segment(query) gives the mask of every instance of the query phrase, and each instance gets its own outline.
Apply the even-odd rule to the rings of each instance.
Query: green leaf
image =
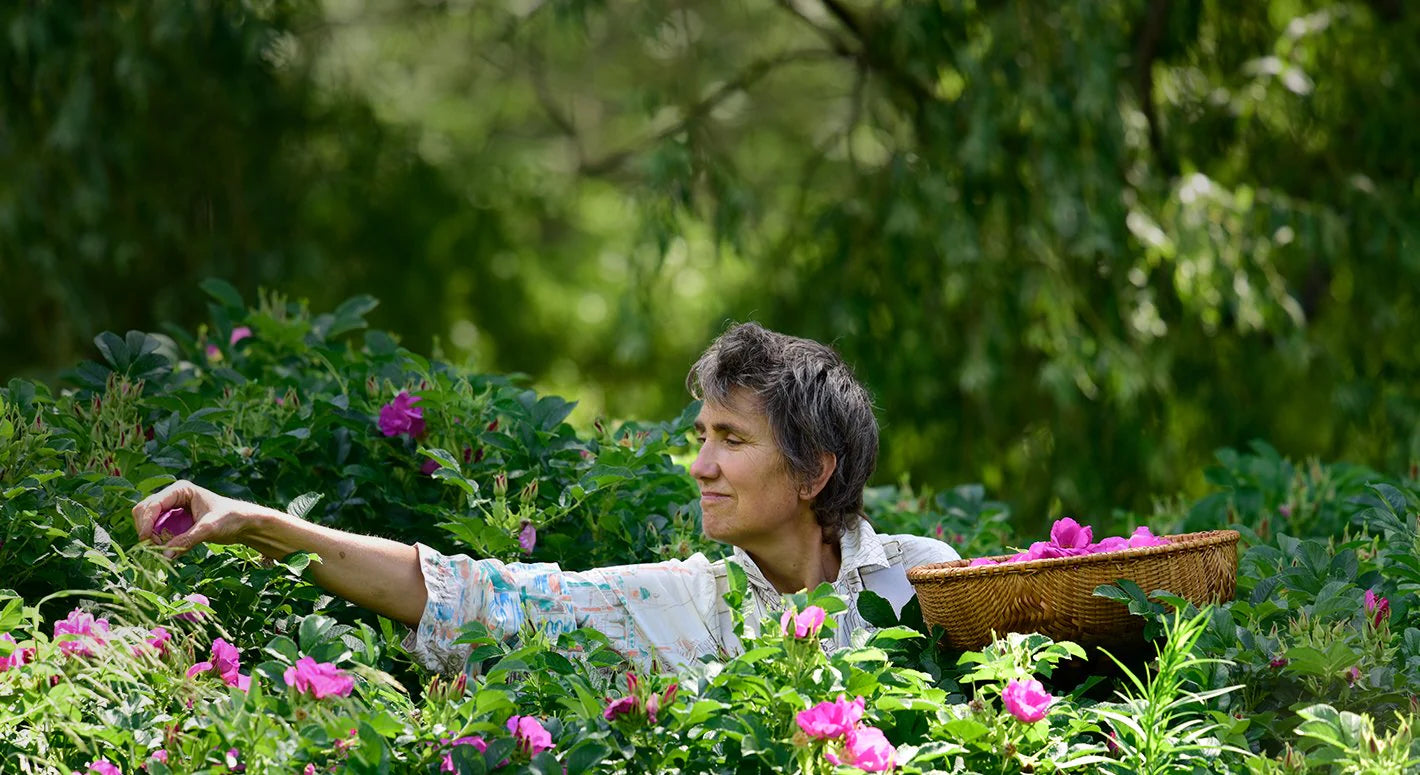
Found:
[[[295,575],[300,576],[312,561],[319,561],[319,555],[309,552],[300,551],[291,553],[281,560],[274,563],[286,569]]]
[[[131,355],[124,340],[112,332],[105,331],[94,337],[94,342],[109,365],[115,371],[125,371],[131,360]]]
[[[860,593],[858,601],[858,609],[863,618],[868,624],[878,628],[887,628],[898,624],[898,618],[890,603],[880,595],[870,590],[865,590]]]
[[[766,646],[749,650],[742,654],[734,660],[737,663],[746,665],[753,664],[776,654],[782,654],[783,650],[775,647]]]
[[[307,519],[310,512],[319,502],[322,498],[323,494],[316,492],[308,492],[300,495],[293,499],[288,505],[286,509],[287,513],[299,519]]]
[[[889,658],[886,652],[879,648],[866,647],[849,651],[841,656],[842,661],[853,663],[864,662],[888,662]]]
[[[386,711],[377,711],[365,716],[364,720],[380,735],[387,738],[394,738],[404,731],[403,724]]]
[[[238,291],[230,284],[223,280],[216,278],[207,278],[198,285],[206,293],[225,307],[230,311],[237,311],[246,309],[244,303]]]
[[[906,627],[889,627],[880,630],[873,634],[868,643],[875,643],[880,640],[883,641],[896,641],[924,637],[922,633],[916,630]]]
[[[988,733],[990,728],[979,722],[968,718],[950,720],[942,726],[943,737],[962,742],[969,742]]]
[[[312,614],[303,619],[299,628],[299,642],[303,651],[309,652],[326,640],[335,624],[334,620],[328,617],[316,614]]]
[[[691,707],[685,721],[686,725],[691,727],[703,725],[711,716],[728,709],[732,706],[722,702],[707,699],[703,699],[695,702]]]
[[[569,751],[567,757],[567,773],[580,773],[589,772],[611,753],[611,749],[603,744],[593,740],[584,740]]]
[[[267,651],[282,657],[289,663],[294,664],[300,657],[298,649],[294,641],[283,635],[272,638],[268,643],[266,647]]]

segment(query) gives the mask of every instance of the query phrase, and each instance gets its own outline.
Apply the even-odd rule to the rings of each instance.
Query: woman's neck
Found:
[[[812,590],[823,582],[833,583],[839,576],[842,558],[839,542],[824,543],[822,528],[812,519],[800,529],[781,532],[753,546],[742,546],[769,583],[780,593],[791,594],[805,589]]]

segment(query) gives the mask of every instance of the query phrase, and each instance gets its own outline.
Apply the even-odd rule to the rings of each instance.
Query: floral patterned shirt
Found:
[[[707,655],[726,657],[739,653],[741,647],[733,632],[731,614],[722,597],[727,589],[725,560],[712,562],[699,552],[687,559],[593,569],[579,572],[563,571],[554,563],[504,563],[498,560],[444,555],[425,545],[416,544],[428,597],[420,622],[404,641],[405,648],[429,669],[444,672],[463,671],[472,646],[454,643],[466,622],[481,621],[498,637],[511,639],[526,625],[543,628],[552,637],[586,626],[605,634],[616,649],[640,668],[678,668]],[[905,568],[960,558],[952,547],[935,539],[906,535],[878,535],[864,519],[841,536],[842,564],[833,589],[849,602],[849,610],[839,614],[835,647],[847,646],[853,631],[868,627],[857,612],[857,597],[865,587],[877,591],[899,608],[912,593],[905,577]],[[748,554],[736,547],[731,558],[745,570],[753,603],[745,624],[752,629],[784,607],[783,597],[764,577]]]

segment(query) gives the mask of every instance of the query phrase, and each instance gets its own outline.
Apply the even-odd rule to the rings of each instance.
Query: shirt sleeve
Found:
[[[892,536],[899,541],[902,548],[904,568],[910,569],[918,565],[946,562],[961,559],[959,553],[949,544],[929,537],[909,535]]]
[[[701,553],[684,560],[611,567],[578,572],[563,571],[554,563],[504,563],[498,560],[444,555],[425,545],[416,544],[428,598],[420,622],[404,641],[404,647],[425,667],[443,672],[463,671],[471,645],[454,643],[467,623],[479,620],[498,637],[509,640],[526,625],[540,627],[553,637],[583,627],[591,627],[606,635],[615,649],[642,668],[679,666],[720,650],[715,579],[710,563]]]

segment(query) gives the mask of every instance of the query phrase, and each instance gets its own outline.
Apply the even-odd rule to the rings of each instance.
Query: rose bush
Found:
[[[900,614],[879,597],[863,594],[859,613],[882,629],[831,655],[820,648],[845,606],[825,588],[787,597],[784,611],[756,632],[745,629],[743,577],[732,571],[730,602],[746,651],[710,658],[681,675],[633,675],[599,632],[525,633],[505,643],[475,624],[465,631],[477,676],[429,676],[402,653],[400,627],[335,600],[304,578],[313,555],[298,553],[271,564],[240,546],[203,546],[174,563],[133,541],[130,503],[179,477],[329,524],[503,558],[561,562],[568,568],[684,556],[706,546],[698,534],[695,486],[682,467],[691,411],[671,423],[568,426],[568,403],[527,391],[508,378],[475,374],[402,350],[389,334],[363,329],[368,298],[317,316],[271,295],[250,310],[224,285],[212,282],[213,322],[200,331],[98,336],[100,360],[78,366],[64,391],[15,379],[0,391],[0,759],[21,772],[707,772],[1407,772],[1420,761],[1412,731],[1420,666],[1414,595],[1420,584],[1415,471],[1398,480],[1346,465],[1293,464],[1262,444],[1245,453],[1224,451],[1208,476],[1217,491],[1198,501],[1162,500],[1155,514],[1113,514],[1107,528],[1133,538],[1230,525],[1244,534],[1237,601],[1199,612],[1163,592],[1118,585],[1099,590],[1149,620],[1150,658],[1110,657],[1032,634],[1009,634],[978,652],[944,653],[912,602]],[[968,556],[1002,555],[1015,540],[1008,511],[973,484],[931,494],[903,484],[869,490],[866,510],[879,529],[940,536]],[[1047,551],[1088,552],[1106,525],[1059,521]],[[190,529],[191,516],[176,511],[161,517],[170,534]]]

